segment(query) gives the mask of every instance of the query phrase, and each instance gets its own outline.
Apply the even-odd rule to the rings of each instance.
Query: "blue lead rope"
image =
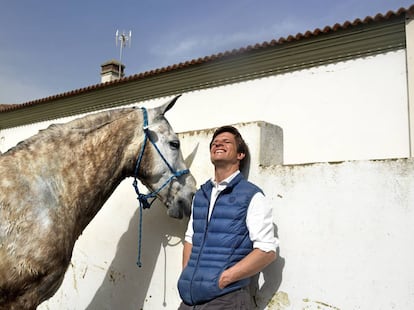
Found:
[[[142,209],[150,208],[152,204],[155,200],[159,192],[170,183],[173,179],[189,173],[189,169],[185,169],[180,171],[175,171],[168,162],[163,155],[156,144],[150,137],[148,133],[148,114],[146,109],[142,107],[143,116],[143,120],[144,140],[141,147],[140,153],[137,160],[134,173],[134,177],[133,186],[137,195],[137,200],[139,201],[140,211],[139,229],[138,244],[138,254],[137,263],[138,267],[142,267],[141,258],[142,236]],[[151,143],[155,148],[162,159],[169,169],[172,174],[164,183],[160,188],[147,194],[140,193],[138,186],[138,174],[140,165],[142,160],[146,145],[149,139]],[[147,200],[152,198],[154,199],[150,202]]]

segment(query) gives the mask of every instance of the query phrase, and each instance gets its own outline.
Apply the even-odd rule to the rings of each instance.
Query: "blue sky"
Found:
[[[414,0],[341,0],[302,0],[298,1],[274,0],[139,0],[131,1],[79,0],[63,1],[55,0],[19,1],[3,1],[0,13],[0,103],[21,103],[100,83],[100,65],[110,59],[119,59],[119,48],[115,44],[115,30],[132,31],[132,47],[124,49],[122,59],[126,66],[126,76],[254,44],[332,25],[387,12],[402,7],[407,8],[414,4]]]

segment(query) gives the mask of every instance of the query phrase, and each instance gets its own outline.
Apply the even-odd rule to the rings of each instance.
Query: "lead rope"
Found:
[[[138,183],[137,177],[139,168],[145,149],[148,137],[147,133],[148,127],[148,121],[147,114],[145,108],[142,108],[143,114],[143,120],[144,140],[142,144],[140,153],[135,166],[133,186],[137,195],[137,198],[139,202],[139,216],[138,239],[138,255],[136,264],[140,269],[142,265],[141,259],[142,239],[142,216],[143,204],[146,208],[150,206],[147,199],[139,192]]]
[[[157,146],[149,136],[148,131],[148,116],[147,111],[143,106],[141,109],[143,113],[143,120],[144,140],[142,144],[140,152],[135,166],[133,186],[137,195],[137,199],[139,203],[140,216],[138,232],[138,252],[137,263],[136,263],[139,268],[142,267],[141,257],[142,247],[142,223],[143,209],[150,208],[152,204],[155,200],[157,198],[157,194],[173,180],[173,179],[189,173],[189,169],[185,169],[180,171],[175,171],[164,157],[161,152]],[[140,166],[148,139],[155,148],[162,159],[169,169],[172,174],[170,178],[157,190],[145,195],[145,194],[140,193],[138,186],[138,178],[137,178]],[[154,198],[150,203],[148,200],[149,198]]]

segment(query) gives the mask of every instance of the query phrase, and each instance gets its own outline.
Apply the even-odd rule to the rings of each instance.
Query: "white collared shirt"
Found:
[[[265,252],[276,251],[279,244],[279,240],[274,235],[273,220],[272,209],[265,196],[260,191],[253,196],[248,208],[246,219],[246,224],[249,231],[249,236],[253,243],[253,248],[258,248]],[[223,191],[233,179],[236,176],[241,172],[236,170],[236,172],[218,184],[212,179],[213,186],[211,194],[209,212],[209,220],[216,200],[221,191]],[[185,234],[185,241],[192,243],[193,229],[193,216],[191,215],[188,224],[187,230]]]

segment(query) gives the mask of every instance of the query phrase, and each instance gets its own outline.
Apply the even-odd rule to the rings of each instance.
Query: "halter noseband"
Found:
[[[189,169],[186,169],[177,171],[173,169],[161,152],[156,144],[151,138],[149,134],[148,123],[148,114],[146,108],[142,107],[141,109],[143,113],[143,120],[144,140],[142,144],[140,152],[135,166],[133,186],[134,186],[137,197],[140,204],[140,214],[139,237],[139,252],[137,264],[141,268],[141,262],[140,258],[141,254],[141,245],[142,223],[142,209],[150,208],[150,207],[157,197],[157,194],[173,180],[173,179],[189,173]],[[148,140],[149,140],[171,172],[171,176],[157,189],[147,194],[140,193],[138,186],[138,174],[140,165],[143,158],[144,151]],[[154,198],[150,203],[148,200],[149,198]]]

